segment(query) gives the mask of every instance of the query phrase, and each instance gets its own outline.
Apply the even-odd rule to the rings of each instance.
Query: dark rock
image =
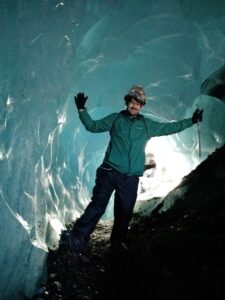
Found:
[[[200,165],[184,179],[178,188],[184,186],[188,187],[182,195],[171,208],[163,212],[158,211],[150,216],[137,214],[133,218],[128,238],[129,244],[129,251],[117,253],[109,246],[109,239],[112,222],[100,222],[92,236],[84,254],[74,257],[70,251],[62,248],[53,251],[49,251],[47,268],[49,274],[45,286],[41,288],[42,294],[36,295],[33,299],[83,299],[99,300],[122,299],[141,299],[162,300],[175,299],[190,300],[201,299],[220,300],[225,299],[225,174],[225,146],[219,149]]]

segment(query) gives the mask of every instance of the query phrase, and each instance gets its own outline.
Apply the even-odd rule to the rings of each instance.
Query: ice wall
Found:
[[[60,230],[65,227],[65,223],[75,219],[82,211],[89,199],[94,180],[95,169],[102,160],[108,139],[107,134],[92,135],[86,132],[80,124],[73,102],[73,94],[83,90],[89,96],[88,108],[94,118],[99,118],[109,113],[123,109],[123,96],[132,84],[138,82],[146,87],[149,99],[144,111],[149,116],[156,115],[159,120],[168,120],[179,119],[192,112],[199,98],[201,83],[224,64],[225,43],[224,34],[225,23],[224,10],[225,6],[224,1],[216,0],[209,3],[202,0],[184,1],[157,1],[133,0],[129,1],[115,0],[105,1],[73,0],[55,1],[51,0],[43,1],[1,0],[0,5],[0,152],[0,258],[1,276],[0,299],[22,299],[23,295],[32,296],[45,272],[45,261],[48,248],[56,248]],[[204,124],[203,145],[204,157],[224,141],[224,134],[221,130],[224,119],[224,105],[208,98],[210,112]],[[186,133],[165,141],[165,145],[183,154],[190,164],[198,163],[193,128]],[[213,113],[216,109],[216,119]],[[108,210],[106,217],[111,214]]]

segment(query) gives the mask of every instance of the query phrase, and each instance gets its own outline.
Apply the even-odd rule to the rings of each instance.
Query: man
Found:
[[[113,113],[102,119],[96,121],[92,119],[85,108],[85,104],[88,97],[82,93],[78,93],[75,97],[75,103],[77,107],[81,121],[87,130],[94,133],[98,133],[108,131],[110,134],[110,140],[103,162],[98,168],[96,174],[96,180],[91,201],[88,205],[83,214],[77,221],[67,237],[71,250],[75,253],[79,253],[83,248],[104,212],[107,206],[113,191],[115,191],[114,204],[114,222],[111,234],[110,241],[112,247],[127,249],[126,240],[129,223],[132,217],[133,209],[136,201],[139,178],[144,173],[145,157],[145,148],[146,144],[151,137],[158,136],[167,135],[179,132],[191,126],[195,123],[202,120],[202,110],[196,110],[191,118],[182,120],[178,122],[164,123],[156,122],[140,114],[140,110],[146,103],[146,95],[143,87],[139,85],[133,85],[124,98],[127,109],[117,113]]]

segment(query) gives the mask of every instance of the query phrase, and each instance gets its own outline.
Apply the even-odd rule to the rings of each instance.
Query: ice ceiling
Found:
[[[169,1],[119,0],[102,1],[72,0],[63,1],[43,0],[38,1],[2,0],[0,4],[0,53],[1,57],[0,66],[0,207],[1,211],[0,232],[1,299],[22,299],[23,295],[31,296],[37,287],[45,271],[46,252],[48,247],[54,248],[57,243],[60,231],[66,223],[78,217],[89,200],[94,181],[95,169],[102,160],[108,140],[108,134],[89,134],[81,125],[73,101],[74,94],[83,90],[89,97],[87,106],[93,118],[100,118],[111,112],[120,111],[124,107],[123,96],[134,82],[145,85],[148,96],[148,103],[142,113],[161,121],[178,120],[187,116],[191,116],[197,104],[204,109],[204,121],[201,126],[202,157],[198,158],[197,130],[193,127],[178,135],[153,140],[147,145],[146,153],[153,153],[157,164],[154,186],[144,195],[139,195],[140,200],[156,195],[162,195],[186,174],[218,147],[224,143],[225,109],[224,101],[201,94],[200,89],[202,83],[212,74],[223,66],[225,61],[225,29],[224,0],[207,1],[201,0]],[[106,218],[111,215],[109,206]],[[213,78],[217,82],[217,74]]]

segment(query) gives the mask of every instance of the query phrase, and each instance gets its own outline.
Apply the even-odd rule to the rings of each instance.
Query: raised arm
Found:
[[[77,106],[79,117],[82,123],[86,129],[87,130],[94,133],[99,133],[101,132],[110,131],[113,123],[115,119],[116,119],[118,114],[116,113],[111,114],[99,120],[93,120],[85,107],[86,101],[89,98],[83,93],[79,93],[74,97],[75,101],[75,105]]]

